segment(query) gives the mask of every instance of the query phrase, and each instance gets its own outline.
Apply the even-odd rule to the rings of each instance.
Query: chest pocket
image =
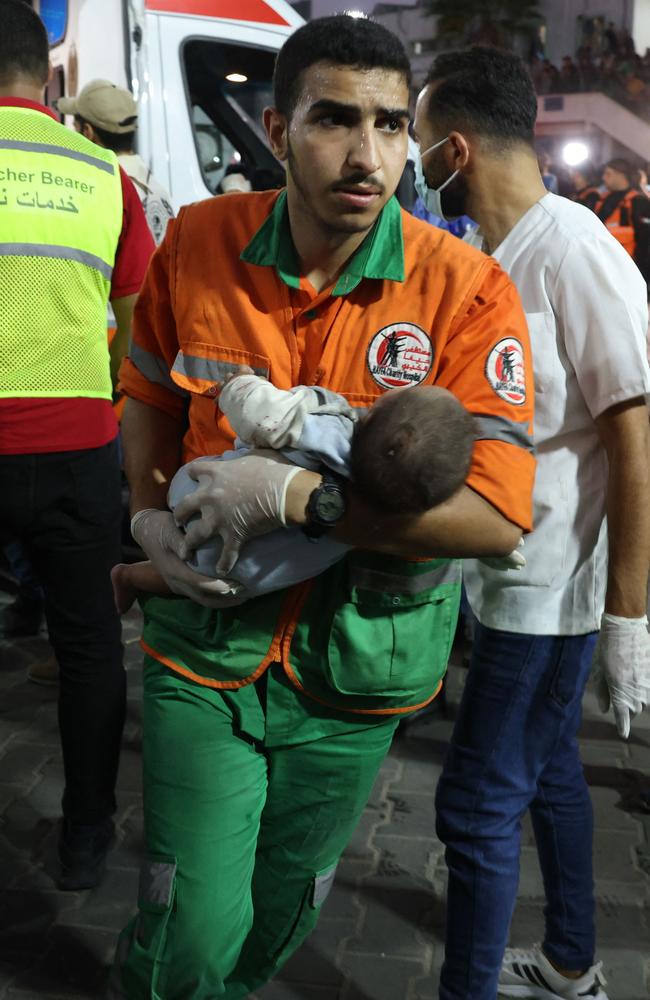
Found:
[[[554,391],[560,390],[566,378],[566,374],[560,359],[560,346],[557,342],[556,326],[553,314],[548,312],[525,313],[530,336],[532,350],[535,391],[546,396]],[[548,401],[544,399],[544,407]]]
[[[192,398],[191,405],[198,401],[198,407],[202,412],[208,401],[214,403],[214,424],[218,433],[230,441],[234,440],[234,433],[228,421],[219,408],[217,398],[224,381],[230,374],[236,374],[242,365],[250,367],[255,374],[268,378],[271,371],[271,361],[269,357],[251,352],[202,342],[191,342],[186,345],[185,349],[178,352],[171,370],[171,377],[176,384],[190,393]],[[212,420],[205,412],[204,419]]]
[[[269,357],[238,349],[201,342],[193,342],[178,352],[171,371],[171,377],[177,385],[193,394],[212,397],[216,397],[225,378],[237,372],[240,366],[244,365],[252,368],[255,374],[268,378],[271,370],[271,362]]]

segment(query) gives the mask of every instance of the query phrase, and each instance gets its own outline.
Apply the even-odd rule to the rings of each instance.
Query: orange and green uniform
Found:
[[[213,612],[181,599],[148,598],[145,603],[145,801],[148,860],[144,868],[139,917],[122,936],[113,996],[170,1000],[244,997],[274,972],[312,928],[340,855],[354,827],[400,716],[430,701],[439,689],[456,623],[460,584],[458,560],[407,560],[357,551],[310,583],[252,600],[235,609]],[[183,461],[231,448],[233,434],[216,401],[220,381],[237,365],[247,364],[283,389],[299,384],[322,385],[365,407],[394,385],[436,384],[450,389],[476,417],[478,437],[468,484],[509,519],[527,530],[531,527],[533,393],[527,326],[514,286],[494,261],[442,232],[410,218],[392,200],[334,285],[318,293],[301,277],[289,227],[285,195],[274,192],[210,200],[182,210],[154,258],[137,307],[132,350],[120,373],[124,393],[187,423]]]

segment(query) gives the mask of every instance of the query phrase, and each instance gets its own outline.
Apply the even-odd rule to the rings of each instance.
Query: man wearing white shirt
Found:
[[[440,982],[440,1000],[494,1000],[495,996],[608,1000],[600,967],[594,963],[595,942],[592,861],[592,809],[577,746],[582,697],[593,661],[601,708],[612,706],[619,734],[627,738],[631,718],[650,701],[650,642],[645,614],[650,551],[650,444],[645,395],[650,389],[646,348],[647,312],[645,283],[630,258],[590,210],[545,191],[533,147],[536,98],[524,64],[510,53],[480,47],[436,59],[418,102],[414,129],[422,152],[418,183],[432,210],[450,216],[467,214],[479,222],[485,251],[493,254],[517,285],[528,319],[534,356],[536,392],[535,436],[538,464],[534,498],[534,531],[525,541],[526,566],[518,572],[495,569],[478,562],[466,563],[466,588],[479,625],[465,691],[437,795],[437,825],[449,868],[446,954]],[[504,951],[517,892],[521,817],[530,809],[547,899],[544,943],[527,951]],[[485,361],[496,394],[507,391],[515,342]]]

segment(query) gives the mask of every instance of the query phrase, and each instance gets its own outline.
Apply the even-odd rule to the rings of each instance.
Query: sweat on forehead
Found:
[[[320,112],[349,115],[370,113],[409,119],[408,92],[404,80],[399,74],[375,69],[358,69],[319,63],[303,73],[303,85],[293,109],[294,118]]]

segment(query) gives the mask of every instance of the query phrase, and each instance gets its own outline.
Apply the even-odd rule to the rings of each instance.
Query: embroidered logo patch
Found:
[[[514,405],[522,405],[526,399],[526,391],[523,349],[521,343],[513,338],[506,338],[498,342],[488,356],[485,368],[485,374],[490,384],[498,396],[505,401]]]
[[[367,363],[370,373],[377,384],[386,389],[401,388],[422,383],[430,372],[433,361],[433,347],[427,334],[415,324],[407,323],[396,323],[383,328],[371,340],[367,354]]]

